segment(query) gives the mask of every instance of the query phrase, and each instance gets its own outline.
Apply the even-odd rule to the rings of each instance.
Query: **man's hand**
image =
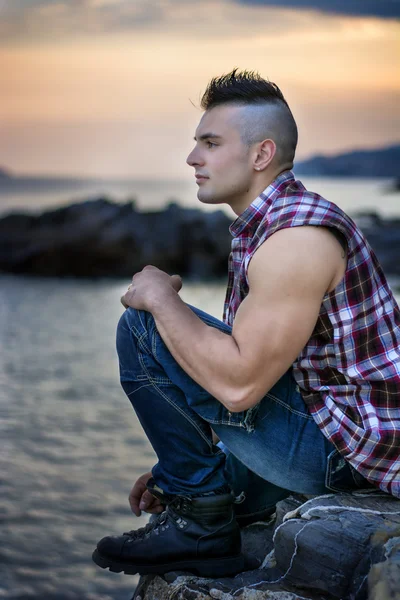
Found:
[[[159,302],[169,294],[179,292],[182,287],[182,281],[179,275],[170,275],[153,266],[147,266],[141,271],[134,275],[126,293],[121,298],[121,302],[125,308],[131,307],[140,310],[145,310],[151,312],[151,308],[155,302]]]
[[[132,512],[139,517],[142,510],[148,513],[157,514],[163,512],[164,508],[159,499],[155,497],[147,490],[146,485],[148,481],[152,476],[152,472],[148,472],[139,477],[132,489],[129,495],[129,501]]]

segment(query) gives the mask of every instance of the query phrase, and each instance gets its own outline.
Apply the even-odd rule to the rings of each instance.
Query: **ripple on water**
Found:
[[[146,518],[133,516],[128,505],[128,494],[137,477],[151,468],[155,461],[154,454],[118,381],[118,368],[115,352],[115,327],[122,310],[118,300],[127,283],[32,279],[23,277],[0,276],[0,426],[2,441],[0,457],[0,517],[2,542],[0,546],[0,600],[130,600],[138,578],[104,571],[93,564],[91,555],[97,541],[105,535],[116,534],[145,524]],[[195,304],[200,294],[205,308],[213,301],[218,303],[217,314],[222,303],[223,288],[206,290],[200,286],[188,287],[188,300]],[[96,297],[96,310],[92,309]]]

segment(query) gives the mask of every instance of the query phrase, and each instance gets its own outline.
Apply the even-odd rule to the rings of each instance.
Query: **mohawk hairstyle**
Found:
[[[209,83],[201,99],[201,109],[208,110],[218,105],[229,103],[252,104],[283,102],[289,108],[287,103],[279,87],[274,83],[262,78],[256,71],[240,71],[236,68],[229,73],[212,79]]]
[[[292,168],[298,139],[297,126],[292,113],[280,89],[276,84],[261,77],[257,72],[244,70],[240,71],[236,68],[229,73],[212,79],[209,83],[201,99],[201,107],[205,112],[220,105],[237,105],[247,107],[247,112],[242,117],[240,128],[242,141],[249,146],[264,139],[271,138],[276,142],[276,159],[281,168]]]

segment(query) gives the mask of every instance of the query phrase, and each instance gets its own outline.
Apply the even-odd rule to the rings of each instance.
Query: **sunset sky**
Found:
[[[201,113],[197,105],[209,79],[235,67],[257,70],[280,86],[298,122],[300,137],[298,157],[304,158],[317,152],[331,153],[356,148],[383,146],[400,141],[400,0],[68,0],[0,0],[0,165],[17,173],[166,178],[185,178],[193,176],[185,163]]]

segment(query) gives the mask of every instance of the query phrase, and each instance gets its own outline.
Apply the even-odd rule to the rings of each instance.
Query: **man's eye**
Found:
[[[216,145],[216,144],[210,141],[207,141],[207,147],[210,148],[215,147]]]

